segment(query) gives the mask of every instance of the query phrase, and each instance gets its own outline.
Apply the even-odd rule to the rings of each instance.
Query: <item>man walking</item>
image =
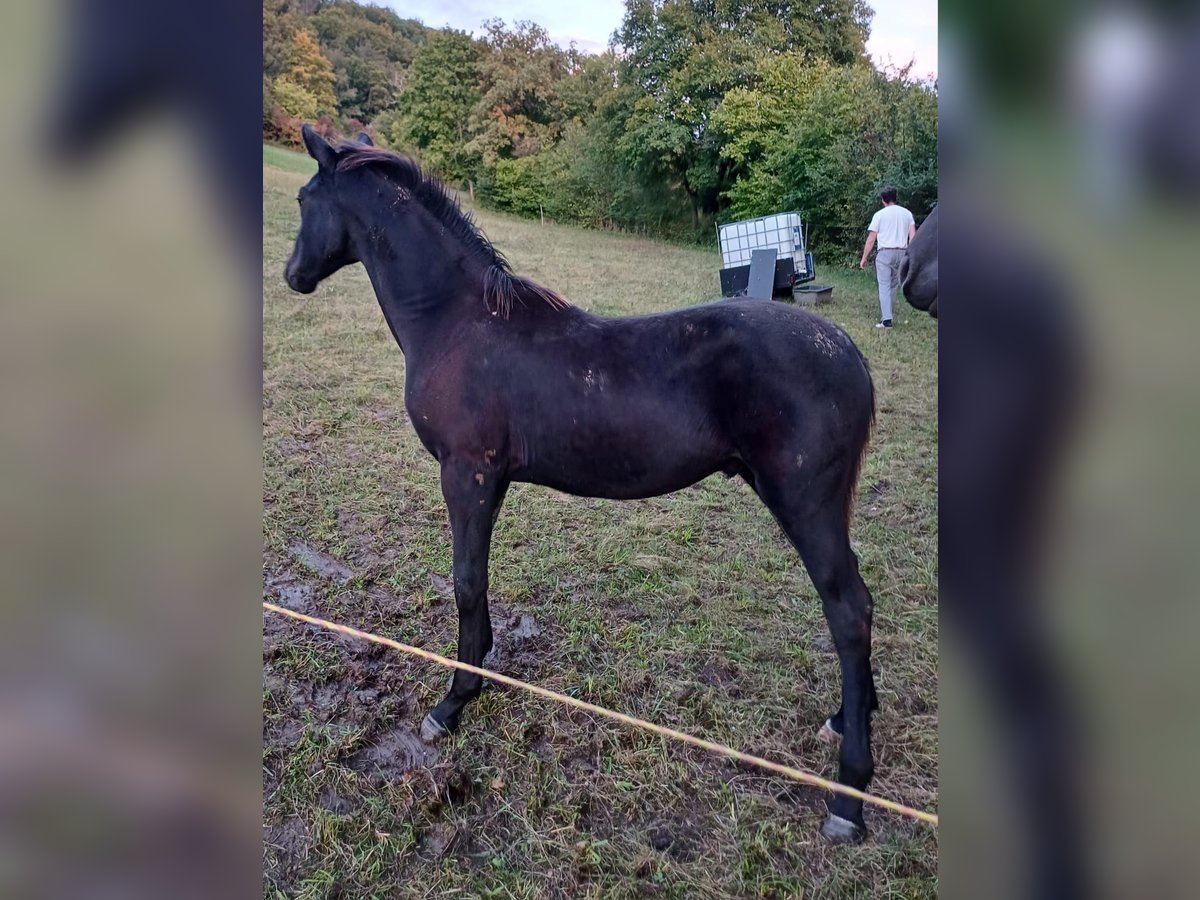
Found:
[[[860,262],[860,269],[865,269],[872,248],[878,240],[878,250],[875,261],[881,313],[881,320],[875,327],[892,328],[892,302],[894,289],[899,285],[899,269],[907,247],[916,232],[914,217],[909,210],[897,204],[897,190],[890,186],[883,189],[880,196],[883,207],[874,214],[869,226],[869,232]]]

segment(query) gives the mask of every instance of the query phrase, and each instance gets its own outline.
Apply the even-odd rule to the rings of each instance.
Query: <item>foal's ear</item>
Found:
[[[370,136],[364,131],[360,131],[357,137],[358,143],[368,146],[375,146]]]
[[[320,169],[325,170],[332,170],[336,164],[336,153],[326,140],[318,134],[311,126],[304,124],[301,132],[304,143],[311,157],[317,161]]]

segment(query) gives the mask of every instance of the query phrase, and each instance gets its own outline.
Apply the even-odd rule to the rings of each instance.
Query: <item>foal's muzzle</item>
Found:
[[[288,285],[292,290],[302,294],[310,294],[314,292],[317,285],[317,280],[306,278],[295,270],[297,269],[290,261],[285,270],[285,279]]]

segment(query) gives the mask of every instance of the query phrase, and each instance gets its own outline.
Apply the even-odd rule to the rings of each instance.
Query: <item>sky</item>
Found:
[[[485,19],[499,17],[510,23],[520,20],[531,20],[546,28],[553,40],[564,48],[574,41],[582,51],[599,52],[606,48],[610,34],[619,27],[624,11],[624,0],[467,0],[448,3],[443,0],[375,0],[393,8],[403,16],[419,19],[432,28],[448,26],[478,34]],[[936,76],[938,66],[937,45],[937,0],[867,0],[876,11],[867,48],[876,65],[902,65],[915,58],[914,75],[918,77]]]

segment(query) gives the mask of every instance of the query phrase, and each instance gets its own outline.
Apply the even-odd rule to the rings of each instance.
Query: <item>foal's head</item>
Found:
[[[300,293],[312,293],[318,283],[349,263],[383,259],[391,269],[409,276],[390,287],[422,296],[422,283],[432,279],[444,287],[455,280],[459,291],[470,289],[493,315],[508,317],[515,305],[560,310],[570,305],[555,292],[515,275],[505,259],[436,179],[422,172],[412,159],[375,149],[366,133],[356,141],[332,146],[306,124],[301,132],[308,151],[318,163],[318,171],[300,192],[301,226],[285,275],[288,285]],[[357,247],[350,228],[357,223],[354,232],[363,245]]]
[[[306,294],[312,293],[320,282],[344,266],[357,261],[344,216],[338,206],[334,190],[334,182],[338,161],[338,152],[308,125],[303,125],[302,135],[306,148],[318,164],[318,171],[300,191],[297,198],[300,206],[301,224],[293,252],[286,266],[285,277],[288,284],[295,291]],[[371,144],[370,138],[364,133],[359,136],[360,143]]]

